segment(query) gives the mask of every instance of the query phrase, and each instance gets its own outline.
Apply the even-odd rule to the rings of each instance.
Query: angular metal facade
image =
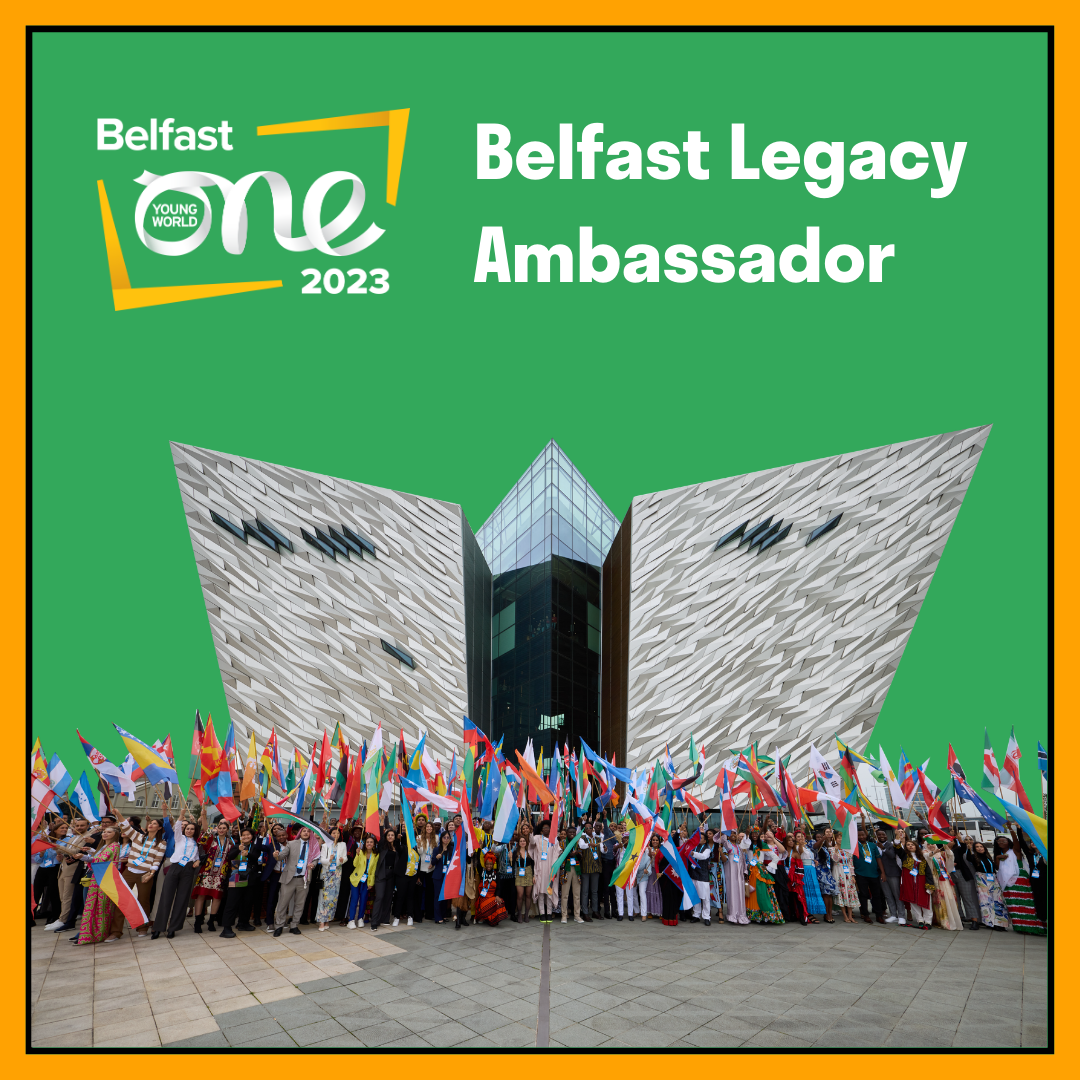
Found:
[[[710,784],[726,751],[760,739],[772,754],[795,752],[789,767],[798,779],[805,777],[808,745],[814,739],[824,752],[834,731],[860,751],[865,749],[990,429],[978,428],[636,497],[628,521],[630,535],[618,541],[607,558],[630,562],[628,648],[609,650],[609,588],[618,588],[616,567],[605,565],[604,685],[615,695],[626,679],[626,763],[633,767],[655,760],[665,747],[684,749],[692,732],[709,757]],[[839,523],[808,544],[811,533],[840,514]],[[748,528],[717,549],[718,540],[745,522]],[[746,541],[753,528],[771,516],[769,527]]]
[[[261,748],[273,725],[278,730],[283,760],[296,744],[309,754],[314,741],[340,723],[352,747],[369,738],[381,721],[387,741],[404,729],[411,748],[424,728],[429,747],[446,762],[459,741],[469,697],[488,695],[490,574],[457,505],[208,450],[172,444],[174,462],[238,747],[244,747],[253,730]],[[489,605],[477,614],[473,636],[481,678],[470,683],[467,663],[464,546],[469,545],[469,574],[473,593]],[[265,539],[248,530],[245,540],[211,518],[212,512],[242,531],[247,520]],[[376,557],[356,543],[340,543],[351,534],[371,543]],[[259,524],[274,528],[292,544],[291,552]],[[413,668],[384,649],[383,641],[413,661]],[[303,529],[323,547],[304,540]]]

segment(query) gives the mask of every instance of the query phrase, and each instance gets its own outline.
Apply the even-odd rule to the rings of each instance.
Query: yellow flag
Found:
[[[261,785],[256,778],[258,773],[258,759],[255,736],[253,731],[244,768],[243,779],[239,796],[241,800],[256,797],[261,797]]]

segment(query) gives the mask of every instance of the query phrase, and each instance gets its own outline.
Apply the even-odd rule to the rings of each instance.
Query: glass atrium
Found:
[[[620,523],[553,440],[549,443],[481,529],[477,537],[492,573],[492,712],[490,737],[496,741],[505,734],[507,751],[523,748],[528,737],[549,756],[554,742],[575,744],[578,735],[598,746],[600,639],[600,570]]]

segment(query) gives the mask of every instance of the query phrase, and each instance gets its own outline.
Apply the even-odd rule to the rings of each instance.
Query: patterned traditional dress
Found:
[[[192,897],[205,896],[220,900],[223,894],[223,882],[228,878],[228,862],[227,855],[232,842],[228,838],[222,843],[216,833],[205,836],[199,843],[205,861],[192,892]]]
[[[710,908],[716,910],[719,917],[723,919],[724,911],[725,889],[721,865],[718,857],[709,862],[710,884]]]
[[[784,918],[780,911],[774,887],[775,879],[760,860],[763,852],[759,850],[749,852],[749,873],[748,882],[753,889],[745,904],[750,921],[755,923],[784,924]]]
[[[494,866],[486,866],[479,881],[479,890],[475,917],[476,921],[485,921],[495,927],[508,916],[504,902],[496,893],[497,885],[497,873]]]
[[[91,880],[83,910],[82,919],[80,926],[79,945],[102,942],[108,936],[117,907],[100,889],[87,863],[87,875]],[[112,842],[93,855],[89,862],[107,862],[116,858],[120,849],[119,842]]]
[[[802,878],[803,893],[808,914],[813,915],[825,915],[825,906],[818,880],[816,864],[811,849],[804,849],[802,860],[803,871]]]
[[[933,912],[942,928],[955,931],[959,931],[964,929],[956,898],[955,890],[949,874],[949,866],[944,853],[939,851],[934,853],[928,863],[934,873],[937,888],[932,897]]]
[[[852,853],[836,847],[832,849],[833,869],[837,884],[836,902],[841,906],[851,909],[858,909],[860,905],[857,886],[854,873]]]
[[[1002,888],[1003,900],[1014,930],[1020,933],[1047,935],[1046,925],[1037,916],[1029,877],[1024,862],[1015,862],[1015,856],[1010,853],[1010,857],[1016,865],[1017,875],[1013,883]]]
[[[336,863],[336,846],[329,866],[323,865],[322,870],[322,889],[319,899],[316,914],[316,921],[321,924],[331,922],[335,915],[340,891],[341,877],[341,866]]]

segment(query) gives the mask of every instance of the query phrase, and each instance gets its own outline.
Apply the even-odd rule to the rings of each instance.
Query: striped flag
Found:
[[[1021,805],[1028,814],[1033,814],[1034,810],[1020,779],[1019,764],[1021,753],[1015,735],[1015,729],[1013,728],[1010,735],[1010,739],[1005,759],[1002,767],[1010,779],[1004,782],[1004,786],[1016,795]]]
[[[511,788],[507,781],[505,773],[500,772],[501,779],[493,829],[495,843],[509,843],[517,827],[519,816],[519,811]]]
[[[308,829],[319,837],[322,844],[329,846],[332,842],[329,835],[311,821],[306,819],[284,806],[275,803],[265,797],[262,801],[263,816],[268,817],[282,817],[294,822]]]
[[[515,750],[515,753],[522,776],[528,781],[532,791],[542,804],[549,805],[555,802],[554,796],[536,771],[522,755],[521,753]]]
[[[1001,795],[1001,778],[987,730],[984,726],[983,778],[980,786]]]
[[[257,778],[259,768],[255,735],[253,730],[250,740],[239,797],[242,801],[261,795],[261,786]]]
[[[179,785],[177,774],[163,751],[160,752],[117,725],[113,724],[123,742],[151,785],[162,783],[171,783]]]
[[[149,920],[135,893],[122,877],[115,859],[107,862],[91,862],[89,867],[100,889],[120,910],[130,925],[137,928],[146,924]]]
[[[999,798],[995,801],[1015,820],[1042,855],[1044,859],[1048,857],[1047,845],[1048,837],[1048,824],[1046,819],[1036,815],[1025,808],[1016,806]]]
[[[464,889],[464,874],[463,870],[464,858],[462,847],[463,843],[463,830],[459,829],[455,832],[452,858],[444,872],[442,886],[439,897],[440,901],[451,900],[463,895]]]
[[[58,755],[54,754],[50,760],[49,769],[49,785],[60,798],[65,797],[71,785],[72,779]]]
[[[82,814],[88,821],[95,822],[100,820],[98,813],[98,792],[87,776],[84,770],[73,791],[76,802]]]

